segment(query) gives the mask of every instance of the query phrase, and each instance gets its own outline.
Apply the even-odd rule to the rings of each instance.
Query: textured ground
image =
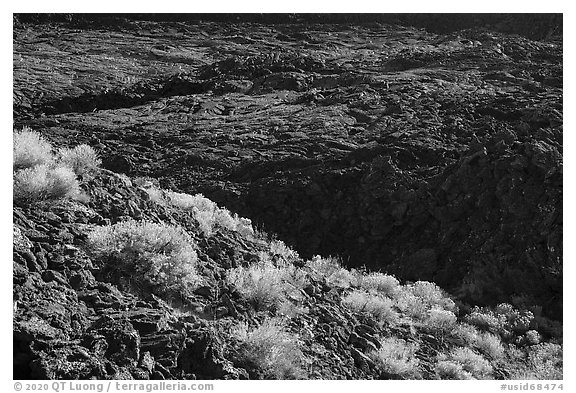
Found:
[[[431,279],[477,301],[500,300],[529,295],[559,317],[562,240],[562,42],[557,39],[542,42],[475,29],[440,36],[412,28],[383,25],[368,27],[333,25],[264,25],[199,22],[194,24],[176,23],[131,22],[124,25],[98,29],[75,29],[42,25],[17,29],[14,33],[14,109],[16,124],[28,124],[59,143],[87,142],[99,148],[108,169],[160,178],[165,187],[202,193],[277,233],[306,257],[316,253],[340,255],[351,264],[383,268],[410,278]]]
[[[369,26],[323,25],[272,25],[201,22],[195,23],[129,22],[96,28],[74,28],[67,25],[17,25],[14,30],[14,117],[16,128],[26,124],[60,146],[87,143],[99,150],[105,168],[133,176],[157,177],[163,187],[193,193],[200,192],[282,238],[305,258],[316,254],[341,256],[346,264],[390,272],[405,280],[431,280],[472,304],[494,304],[505,301],[520,305],[539,305],[546,316],[562,319],[562,40],[554,37],[541,42],[477,28],[439,36],[416,28],[373,24]]]

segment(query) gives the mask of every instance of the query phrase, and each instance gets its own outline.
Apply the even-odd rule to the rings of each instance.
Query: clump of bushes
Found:
[[[419,362],[415,355],[418,348],[418,344],[409,343],[402,339],[391,337],[387,337],[380,341],[381,346],[379,350],[371,352],[369,356],[374,362],[379,370],[386,376],[393,375],[408,379],[413,379],[419,377],[419,373],[418,366]]]
[[[299,254],[294,250],[289,247],[281,240],[274,239],[269,242],[269,247],[268,252],[271,258],[275,261],[279,261],[287,263],[297,260],[299,258]]]
[[[536,345],[540,343],[541,341],[541,337],[539,333],[535,330],[530,330],[526,332],[525,336],[525,340],[528,345]]]
[[[398,280],[393,276],[378,272],[373,272],[368,274],[362,275],[359,279],[359,286],[363,289],[370,291],[376,291],[381,293],[387,296],[392,297],[400,288]]]
[[[306,280],[304,274],[294,266],[289,264],[276,266],[268,261],[260,261],[262,262],[246,267],[239,267],[230,270],[227,275],[227,281],[231,284],[258,310],[276,310],[280,308],[282,304],[289,301],[289,299],[299,299],[302,295],[300,291],[306,284]]]
[[[479,354],[475,352],[471,349],[466,347],[458,347],[453,349],[447,354],[440,354],[435,368],[436,372],[441,379],[485,379],[489,378],[493,370],[489,362]]]
[[[421,300],[427,307],[435,307],[450,311],[457,311],[457,308],[453,300],[443,290],[433,283],[425,281],[418,281],[413,284],[405,286],[407,290]]]
[[[553,343],[542,343],[525,348],[527,349],[523,351],[519,349],[518,354],[514,359],[512,364],[518,367],[510,376],[511,379],[531,380],[559,380],[563,379],[563,350],[561,345]]]
[[[455,341],[456,344],[460,346],[464,346],[476,348],[481,352],[495,360],[503,357],[505,353],[505,349],[499,336],[485,331],[479,331],[475,326],[464,323],[460,323],[451,330],[450,335]]]
[[[514,334],[523,334],[529,330],[534,318],[533,312],[526,310],[519,311],[509,304],[504,303],[499,305],[495,309],[476,307],[464,318],[468,323],[476,326],[481,329],[500,335],[504,338],[508,339],[514,336]]]
[[[472,325],[465,323],[459,323],[454,327],[450,333],[450,335],[455,343],[460,346],[466,346],[473,345],[476,341],[480,333],[476,327]]]
[[[22,202],[31,202],[43,200],[53,200],[67,198],[75,199],[79,197],[81,193],[79,183],[74,172],[69,167],[63,166],[50,166],[45,164],[18,170],[14,175],[13,196],[15,201]]]
[[[328,285],[341,288],[348,288],[352,285],[357,285],[357,280],[356,276],[346,269],[342,267],[339,261],[335,258],[323,258],[317,255],[310,260],[306,262],[306,267],[311,270],[314,275],[324,279]]]
[[[395,296],[397,307],[404,313],[420,321],[424,321],[429,318],[430,312],[432,309],[449,311],[453,313],[457,311],[455,303],[450,299],[446,293],[439,288],[436,284],[423,281],[419,281],[412,284],[402,286]]]
[[[349,309],[355,312],[364,313],[373,317],[382,323],[395,323],[398,318],[398,314],[394,308],[394,303],[391,299],[382,296],[378,294],[370,293],[360,290],[354,290],[342,298],[342,304]]]
[[[470,372],[466,371],[462,365],[462,364],[453,361],[445,360],[441,360],[436,364],[435,369],[436,373],[440,379],[459,380],[470,380],[475,379]]]
[[[16,203],[30,203],[45,200],[54,200],[66,198],[75,199],[83,199],[77,175],[83,175],[97,168],[100,163],[95,152],[90,146],[80,145],[72,149],[61,149],[56,155],[53,151],[51,144],[42,138],[40,134],[25,127],[23,130],[14,132],[13,155],[13,198]]]
[[[43,139],[39,133],[32,131],[29,127],[25,127],[20,131],[15,131],[13,135],[13,170],[16,171],[22,169],[31,168],[40,165],[52,163],[51,162],[53,158],[52,147],[50,143]]]
[[[260,371],[263,377],[269,379],[297,379],[305,377],[301,366],[304,356],[300,348],[299,337],[288,332],[282,320],[278,318],[270,318],[263,321],[261,325],[255,328],[249,328],[246,323],[241,323],[232,330],[232,334],[240,343],[236,362],[249,369],[254,368]]]
[[[206,236],[211,236],[217,228],[224,228],[229,230],[238,232],[244,236],[250,237],[254,236],[254,230],[252,226],[251,220],[244,218],[232,213],[226,209],[218,207],[216,203],[200,194],[193,195],[171,191],[165,191],[160,189],[149,183],[142,185],[152,201],[162,205],[168,205],[191,213],[198,223],[200,231]]]
[[[76,174],[81,176],[93,171],[100,166],[101,162],[93,148],[87,145],[83,144],[70,149],[71,148],[64,148],[59,150],[59,161],[64,165],[72,169]]]
[[[455,314],[451,311],[445,310],[441,308],[434,307],[429,311],[427,319],[422,323],[426,329],[431,330],[435,332],[448,333],[456,326],[457,322],[457,318]]]
[[[201,279],[196,270],[197,260],[196,245],[187,233],[180,227],[143,221],[139,222],[131,220],[112,225],[96,227],[88,236],[87,243],[94,258],[104,264],[103,268],[115,275],[118,279],[123,278],[131,281],[134,290],[150,290],[159,295],[183,295],[200,284]]]
[[[489,332],[481,332],[478,336],[473,345],[484,354],[489,357],[493,359],[498,359],[503,357],[505,352],[505,348],[502,344],[500,337],[496,335]]]

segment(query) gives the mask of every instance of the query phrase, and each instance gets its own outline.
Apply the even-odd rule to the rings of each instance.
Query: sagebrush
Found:
[[[134,281],[138,285],[145,285],[158,294],[183,294],[199,285],[202,280],[196,270],[197,261],[196,244],[182,228],[165,224],[160,224],[146,221],[140,222],[130,220],[112,225],[96,227],[89,235],[87,243],[94,258],[104,263],[106,268]]]

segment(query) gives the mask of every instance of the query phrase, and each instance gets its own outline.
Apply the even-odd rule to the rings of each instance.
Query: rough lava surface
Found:
[[[28,125],[59,147],[87,143],[99,152],[106,170],[83,186],[91,199],[88,205],[65,201],[49,207],[14,207],[14,292],[18,305],[14,322],[15,378],[252,378],[245,369],[235,366],[218,332],[225,329],[227,314],[246,321],[254,317],[219,279],[225,271],[255,257],[258,247],[230,234],[198,240],[215,287],[195,294],[203,314],[180,314],[159,299],[137,297],[101,276],[82,247],[88,225],[113,223],[127,217],[187,224],[177,213],[153,203],[144,191],[119,174],[157,179],[163,188],[191,194],[199,193],[251,220],[257,227],[275,234],[306,259],[316,254],[340,256],[345,265],[387,272],[405,280],[432,281],[473,306],[503,303],[540,306],[545,316],[562,320],[562,37],[538,41],[483,29],[470,29],[439,35],[411,27],[383,25],[184,23],[130,21],[109,26],[80,28],[64,24],[14,25],[14,128]],[[316,284],[308,299],[314,311],[296,327],[306,339],[311,362],[309,378],[366,378],[375,374],[361,351],[375,329],[342,308],[335,292]],[[364,335],[363,344],[350,345],[350,336]],[[441,345],[429,338],[430,348]]]

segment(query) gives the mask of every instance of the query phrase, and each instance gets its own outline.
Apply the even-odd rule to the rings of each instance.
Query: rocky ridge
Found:
[[[89,202],[68,200],[36,202],[30,206],[14,206],[14,379],[202,379],[307,378],[315,379],[436,378],[458,375],[479,378],[508,378],[532,372],[539,366],[546,372],[562,367],[555,363],[521,365],[541,352],[557,362],[558,340],[561,336],[561,326],[541,316],[541,311],[508,314],[498,311],[499,318],[509,318],[502,326],[483,326],[484,314],[463,304],[458,307],[432,284],[421,282],[401,288],[393,277],[386,276],[387,297],[362,291],[368,287],[367,273],[345,270],[319,257],[307,262],[280,242],[254,230],[239,231],[217,226],[208,236],[202,229],[201,216],[160,202],[148,180],[133,180],[102,169],[97,175],[83,179],[82,187],[89,197]],[[91,248],[90,235],[95,229],[129,221],[164,223],[184,228],[195,244],[201,283],[190,288],[178,298],[155,295],[155,289],[127,284],[138,279],[138,271],[130,273],[118,268],[120,261],[111,256],[105,259],[98,258]],[[281,305],[254,302],[243,290],[244,282],[231,276],[233,270],[255,267],[267,259],[279,272],[291,265],[290,279],[300,288],[293,292],[280,293]],[[475,343],[490,362],[474,352],[488,371],[477,371],[473,374],[446,374],[438,370],[443,354],[466,345],[468,338],[456,332],[456,313],[462,325],[477,324],[479,328],[468,327],[474,336],[500,334],[493,351]],[[289,364],[266,368],[245,354],[239,329],[249,327],[254,330],[264,326],[271,330],[273,346],[288,340],[294,345]],[[408,375],[399,369],[382,367],[372,353],[398,339],[416,347],[417,370]],[[276,286],[285,284],[284,278],[268,288],[263,280],[272,279],[264,274],[259,292],[275,297]],[[353,296],[368,296],[359,309],[354,306]],[[417,305],[424,308],[420,316],[410,311]],[[369,299],[380,299],[373,310]],[[553,372],[544,378],[558,378]],[[452,316],[445,322],[441,315]]]

